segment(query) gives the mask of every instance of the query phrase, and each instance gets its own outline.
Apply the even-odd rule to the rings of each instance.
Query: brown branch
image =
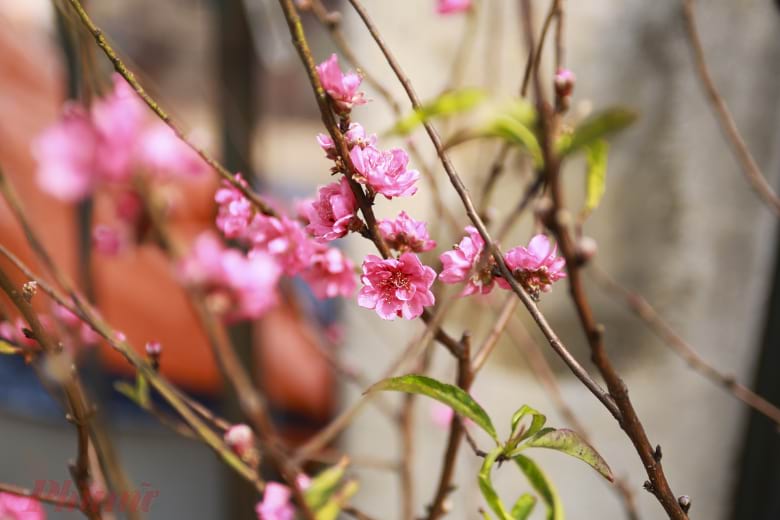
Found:
[[[780,426],[780,409],[776,406],[737,381],[734,375],[721,372],[698,354],[693,346],[688,343],[677,333],[671,327],[649,303],[646,299],[639,294],[629,290],[619,284],[600,268],[593,266],[590,271],[591,277],[603,290],[617,301],[621,301],[638,317],[675,353],[685,361],[687,365],[713,383],[724,389],[734,397]]]
[[[640,457],[649,478],[646,488],[654,495],[672,520],[682,520],[688,518],[671,489],[664,473],[660,459],[656,457],[654,449],[628,395],[627,387],[616,371],[607,354],[603,340],[603,326],[596,321],[582,283],[580,265],[576,259],[574,242],[567,226],[562,184],[560,180],[560,163],[555,151],[555,141],[556,115],[545,99],[545,94],[537,71],[532,75],[542,134],[541,143],[545,176],[551,191],[552,209],[545,223],[554,234],[566,263],[571,297],[591,350],[591,357],[606,383],[610,395],[619,409],[618,422],[631,441]],[[532,35],[532,17],[530,0],[523,0],[521,4],[527,35]]]
[[[57,381],[66,398],[68,412],[65,418],[75,426],[77,434],[77,457],[75,462],[69,467],[79,492],[85,515],[93,520],[102,518],[100,510],[93,499],[90,488],[91,482],[90,472],[89,453],[92,407],[87,403],[75,366],[71,359],[68,363],[68,374],[64,375],[64,379]],[[62,347],[55,342],[44,328],[32,307],[23,295],[20,289],[16,287],[4,271],[0,268],[0,287],[8,296],[27,322],[36,340],[46,354],[54,357],[68,355],[62,352]]]
[[[540,348],[520,324],[519,321],[511,321],[507,329],[508,336],[529,365],[532,375],[545,390],[547,395],[552,401],[567,423],[578,432],[588,444],[593,444],[590,440],[590,433],[571,407],[565,401],[555,375],[550,365]],[[618,478],[610,485],[619,495],[624,507],[627,520],[639,520],[639,514],[636,508],[636,497],[625,479]]]
[[[708,67],[696,23],[694,4],[694,0],[682,0],[685,27],[699,80],[723,134],[731,148],[732,152],[739,163],[746,179],[759,198],[766,204],[775,215],[780,216],[780,199],[765,178],[738,129],[735,121],[715,84]]]
[[[524,73],[520,93],[521,97],[526,97],[530,83],[532,72],[539,70],[543,50],[545,41],[553,20],[558,14],[562,0],[553,0],[544,21],[538,45],[535,44],[532,35],[528,36],[529,55],[533,57],[528,59]]]
[[[463,422],[453,414],[450,428],[438,485],[432,504],[429,506],[427,520],[435,520],[445,514],[445,501],[453,489],[451,483],[454,476],[458,452],[464,435],[465,429]],[[458,359],[458,366],[457,385],[466,392],[470,390],[476,371],[472,368],[471,355],[471,340],[469,334],[464,334],[461,342],[464,346],[464,355]],[[492,336],[489,336],[480,348],[480,352],[487,350]]]

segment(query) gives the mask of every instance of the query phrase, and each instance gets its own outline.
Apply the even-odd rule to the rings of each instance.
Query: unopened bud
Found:
[[[259,453],[254,444],[254,435],[250,427],[244,423],[231,426],[224,435],[224,440],[233,451],[245,462],[252,467],[257,467],[259,464]]]
[[[571,70],[564,68],[560,68],[556,73],[554,77],[554,84],[557,97],[564,98],[571,96],[576,82],[576,76]]]
[[[158,341],[150,341],[145,344],[145,350],[150,359],[152,366],[155,370],[159,370],[160,361],[160,357],[162,350],[162,344]]]
[[[596,255],[598,248],[598,244],[592,237],[586,236],[581,236],[576,244],[576,254],[578,261],[582,264],[584,264],[591,260]]]
[[[37,292],[38,286],[37,282],[33,280],[34,281],[29,281],[23,284],[22,293],[23,297],[27,303],[30,303],[33,298]]]
[[[678,497],[678,503],[685,513],[689,511],[691,506],[691,502],[690,497],[686,495],[681,495],[683,496]]]

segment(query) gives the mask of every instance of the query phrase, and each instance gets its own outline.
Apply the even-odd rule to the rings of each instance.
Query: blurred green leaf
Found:
[[[519,442],[537,433],[543,427],[546,422],[546,417],[535,409],[527,405],[524,405],[514,413],[511,420],[511,427],[512,437],[510,440],[509,450],[513,449]],[[518,434],[518,427],[521,423],[522,419],[527,415],[531,415],[531,426],[519,436],[515,438]]]
[[[114,383],[114,388],[121,393],[130,399],[143,409],[148,409],[150,405],[150,395],[148,382],[144,376],[138,373],[135,382],[135,386],[123,381],[118,381]]]
[[[527,520],[534,508],[537,502],[537,498],[533,495],[529,493],[525,493],[519,497],[512,508],[511,515],[514,520]]]
[[[606,188],[606,176],[609,145],[605,140],[601,139],[594,142],[587,147],[586,197],[585,206],[585,211],[589,213],[596,209],[600,203]]]
[[[535,167],[539,168],[543,163],[542,152],[537,138],[530,124],[509,114],[502,114],[489,123],[485,130],[485,134],[491,136],[498,137],[518,146],[530,154],[534,161]]]
[[[597,451],[582,439],[575,431],[567,429],[558,429],[548,428],[540,431],[519,447],[516,451],[531,447],[552,449],[569,455],[585,462],[596,470],[610,482],[614,480],[611,470],[606,462]],[[509,455],[514,457],[515,453]]]
[[[310,485],[304,492],[305,501],[310,508],[316,511],[325,505],[331,497],[337,488],[345,472],[348,462],[346,457],[336,465],[324,470],[311,479]]]
[[[366,393],[377,391],[396,391],[426,395],[452,408],[457,414],[470,419],[488,433],[498,444],[498,438],[494,427],[490,418],[482,407],[467,393],[458,387],[435,380],[426,376],[412,374],[398,377],[385,379],[375,384],[366,391]]]
[[[564,520],[564,515],[563,508],[557,493],[554,487],[542,470],[538,467],[534,461],[522,455],[515,455],[513,459],[527,478],[530,484],[543,500],[547,508],[547,520]]]
[[[344,507],[348,502],[357,492],[359,488],[359,483],[355,480],[349,480],[335,493],[331,497],[320,509],[316,511],[314,516],[316,520],[336,520]]]
[[[479,487],[486,502],[493,512],[498,516],[499,520],[513,520],[513,517],[506,510],[498,495],[493,487],[491,479],[491,474],[493,466],[496,460],[503,452],[502,447],[497,447],[485,456],[481,469],[478,475],[478,481]]]
[[[559,156],[564,157],[592,144],[596,141],[604,138],[628,127],[638,118],[636,112],[625,108],[614,107],[595,114],[585,120],[570,134],[562,136],[558,141],[557,148]]]
[[[13,355],[21,353],[21,349],[6,341],[0,338],[0,355]]]
[[[447,92],[401,119],[394,126],[389,132],[390,134],[401,135],[407,135],[420,125],[429,120],[435,117],[446,116],[462,112],[470,109],[481,103],[485,99],[485,95],[480,89],[464,89],[460,90]]]

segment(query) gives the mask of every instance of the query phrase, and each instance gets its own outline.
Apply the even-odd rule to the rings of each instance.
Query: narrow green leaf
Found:
[[[606,188],[606,176],[609,145],[605,140],[601,139],[594,142],[587,147],[586,197],[585,206],[585,210],[589,213],[597,208],[601,200]]]
[[[491,476],[492,468],[497,458],[503,451],[502,447],[497,447],[487,454],[484,460],[480,471],[478,475],[478,484],[484,498],[491,510],[498,516],[499,520],[513,520],[512,516],[506,510],[498,495],[492,485]]]
[[[537,138],[532,128],[516,118],[506,115],[501,115],[490,123],[485,131],[486,135],[498,137],[519,146],[530,154],[534,161],[535,166],[540,168],[543,163],[542,152]]]
[[[543,427],[546,422],[546,417],[535,409],[527,405],[524,405],[514,413],[511,420],[511,427],[512,437],[510,441],[509,450],[513,449],[519,442],[535,434]],[[522,419],[527,415],[531,415],[532,418],[530,427],[524,431],[522,435],[516,438],[515,437],[518,433],[518,427],[521,423]]]
[[[557,493],[554,487],[544,473],[534,461],[522,455],[518,455],[513,458],[521,470],[525,475],[534,489],[539,495],[547,507],[547,520],[564,520],[564,515],[563,508]]]
[[[149,385],[147,379],[139,372],[136,378],[136,394],[139,403],[141,407],[145,409],[149,407],[150,401]]]
[[[13,355],[21,353],[21,349],[6,341],[0,338],[0,355]]]
[[[488,512],[482,509],[480,509],[481,514],[484,520],[492,520]]]
[[[610,468],[606,462],[596,450],[587,443],[574,431],[567,429],[544,429],[531,438],[519,448],[531,447],[544,448],[556,450],[586,462],[608,480],[611,482],[614,478]]]
[[[514,520],[527,520],[534,508],[537,502],[537,498],[533,495],[529,493],[525,493],[519,497],[512,508],[511,515]]]
[[[447,92],[401,119],[394,126],[389,132],[390,134],[403,135],[407,135],[421,124],[435,117],[447,116],[466,111],[474,107],[480,103],[485,99],[485,95],[480,89],[463,89],[461,90]]]
[[[498,438],[494,427],[490,418],[482,407],[467,393],[458,387],[435,380],[426,376],[410,374],[398,377],[385,379],[375,384],[366,391],[366,393],[377,391],[397,391],[425,395],[437,400],[453,409],[456,413],[471,420],[486,432],[498,443]]]
[[[324,506],[332,496],[343,476],[348,462],[346,457],[336,465],[328,468],[316,475],[311,481],[310,485],[304,492],[305,501],[310,508],[315,511]]]
[[[568,155],[592,144],[597,141],[617,132],[631,125],[637,118],[636,112],[625,108],[614,107],[595,114],[585,120],[570,134],[561,137],[557,144],[558,152],[561,157]]]
[[[336,520],[344,506],[348,503],[349,499],[356,494],[359,488],[359,483],[355,480],[349,480],[335,493],[334,493],[325,505],[315,512],[315,520]]]

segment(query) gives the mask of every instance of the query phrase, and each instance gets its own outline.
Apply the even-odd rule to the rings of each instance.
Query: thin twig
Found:
[[[735,157],[740,164],[743,173],[753,190],[775,215],[780,216],[780,199],[765,178],[739,131],[733,118],[724,100],[716,87],[706,62],[704,51],[696,24],[694,0],[682,0],[684,20],[686,31],[693,55],[696,71],[699,77],[699,81],[705,92],[710,105],[717,119],[722,132],[730,146]]]
[[[513,295],[509,295],[506,300],[502,308],[498,317],[494,323],[489,334],[480,347],[475,355],[471,365],[471,370],[473,374],[479,372],[486,362],[502,334],[519,302]]]
[[[721,372],[698,354],[695,348],[683,339],[640,294],[629,290],[619,284],[600,268],[593,266],[590,271],[591,277],[603,290],[617,301],[621,301],[638,317],[674,352],[686,362],[688,366],[728,392],[734,397],[771,420],[780,426],[780,409],[736,380],[734,375]]]
[[[61,495],[49,493],[43,493],[10,484],[0,483],[0,492],[33,499],[45,503],[57,506],[58,508],[70,510],[82,511],[82,505],[76,500],[62,497]]]

